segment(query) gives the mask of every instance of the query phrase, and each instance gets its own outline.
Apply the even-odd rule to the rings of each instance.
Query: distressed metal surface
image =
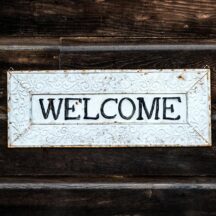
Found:
[[[128,147],[187,146],[211,146],[210,97],[210,71],[207,69],[195,69],[181,70],[177,70],[90,70],[44,71],[16,71],[8,72],[8,124],[9,128],[8,139],[8,147],[14,147]],[[55,120],[51,114],[46,119],[42,113],[42,107],[39,103],[39,99],[42,99],[44,110],[47,111],[49,98],[53,98],[55,109],[59,106],[59,99],[63,100],[58,118]],[[156,110],[153,109],[153,114],[148,118],[143,106],[141,108],[138,97],[143,97],[149,112],[153,106],[153,100],[156,96],[161,99],[158,105],[158,117],[156,120]],[[101,110],[101,104],[108,98],[115,98],[114,103],[107,103],[108,108],[106,110],[107,115],[115,118],[108,119],[103,116]],[[165,111],[172,120],[163,117],[164,107],[164,97],[173,98],[179,98],[180,101],[170,100]],[[66,98],[79,98],[78,103],[74,104],[75,100],[71,101],[67,108],[68,112],[67,115],[65,111]],[[85,118],[85,98],[89,98],[88,109],[90,119]],[[121,118],[125,116],[129,117],[132,112],[132,117],[127,119]],[[122,98],[130,98],[125,100],[121,103]],[[139,117],[141,110],[143,118]],[[120,115],[119,109],[122,111],[123,115]],[[76,120],[71,118],[80,116]],[[178,116],[182,117],[179,119],[175,118]],[[173,110],[168,107],[173,106]],[[135,110],[133,114],[133,107]]]

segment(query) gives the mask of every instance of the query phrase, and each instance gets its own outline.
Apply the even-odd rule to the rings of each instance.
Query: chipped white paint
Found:
[[[9,129],[8,136],[8,147],[14,147],[129,147],[186,146],[211,146],[210,95],[210,71],[206,69],[191,69],[183,70],[177,69],[175,70],[78,70],[56,71],[8,71],[8,123]],[[53,112],[47,108],[53,104]]]

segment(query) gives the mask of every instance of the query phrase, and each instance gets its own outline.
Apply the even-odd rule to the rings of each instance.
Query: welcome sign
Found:
[[[155,123],[170,122],[174,121],[177,123],[186,123],[186,96],[183,94],[170,94],[169,96],[165,94],[147,94],[102,94],[100,95],[88,94],[82,95],[32,95],[32,124],[60,124],[99,123],[105,124],[114,123],[145,123],[153,122]]]
[[[77,70],[55,71],[16,71],[8,72],[8,106],[9,110],[8,119],[9,131],[8,136],[8,147],[15,147],[125,147],[190,146],[211,146],[210,101],[210,71],[206,69],[182,70]]]

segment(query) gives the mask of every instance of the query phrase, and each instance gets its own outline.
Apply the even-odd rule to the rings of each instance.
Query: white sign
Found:
[[[210,96],[210,73],[209,69],[183,70],[99,70],[43,71],[8,71],[8,105],[9,113],[8,118],[9,130],[8,147],[128,147],[205,146],[211,145]]]

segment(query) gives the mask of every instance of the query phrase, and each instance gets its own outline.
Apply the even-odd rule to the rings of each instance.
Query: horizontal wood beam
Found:
[[[131,45],[131,44],[126,45],[122,44],[114,45],[87,45],[83,44],[85,45],[0,45],[0,51],[53,51],[58,50],[61,52],[105,52],[110,51],[114,52],[114,51],[118,52],[127,51],[179,51],[177,50],[184,51],[195,51],[212,50],[216,50],[216,44],[148,44],[139,44],[135,45],[135,44]]]
[[[127,190],[150,190],[148,189],[156,190],[160,189],[161,190],[181,189],[194,190],[215,190],[216,193],[216,183],[181,183],[175,182],[165,183],[167,182],[161,183],[151,183],[153,182],[145,183],[98,183],[100,182],[91,183],[85,182],[87,183],[56,183],[58,182],[52,183],[43,183],[37,182],[39,183],[0,183],[0,190],[4,190],[8,189],[13,190],[122,190],[120,189]]]
[[[183,0],[169,1],[149,0],[145,1],[137,0],[135,2],[119,0],[111,1],[92,1],[88,2],[82,1],[81,2],[62,0],[54,3],[49,0],[37,1],[24,0],[20,1],[13,0],[4,2],[1,6],[0,11],[0,37],[12,36],[19,37],[33,36],[42,37],[53,37],[88,36],[124,36],[160,38],[164,37],[175,38],[215,38],[216,33],[215,22],[215,13],[216,7],[213,0],[201,0],[193,1]]]
[[[95,179],[87,178],[83,179],[63,178],[24,178],[17,177],[13,178],[0,178],[0,210],[1,216],[8,212],[13,212],[17,215],[29,215],[30,211],[32,215],[40,215],[45,214],[60,215],[64,212],[64,215],[82,215],[88,213],[94,215],[128,215],[129,213],[132,215],[175,215],[177,210],[180,215],[184,215],[189,212],[198,215],[212,215],[216,210],[215,202],[216,192],[216,183],[214,178],[165,178],[161,177],[149,179],[144,179],[140,178],[134,179]]]

